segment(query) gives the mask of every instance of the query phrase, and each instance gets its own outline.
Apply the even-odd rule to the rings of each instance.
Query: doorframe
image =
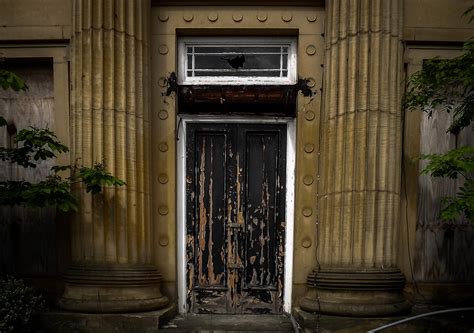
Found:
[[[178,128],[176,129],[177,137],[177,168],[176,172],[177,190],[177,269],[178,291],[178,309],[181,314],[188,313],[186,298],[187,289],[186,280],[186,186],[185,178],[186,176],[186,126],[190,123],[220,123],[224,122],[228,123],[251,124],[287,124],[286,171],[285,225],[284,289],[283,302],[283,310],[287,313],[291,312],[293,261],[294,216],[295,188],[296,139],[296,118],[280,117],[246,117],[224,116],[192,115],[178,115],[177,120]]]

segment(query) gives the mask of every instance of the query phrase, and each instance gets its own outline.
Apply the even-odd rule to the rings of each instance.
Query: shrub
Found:
[[[7,278],[0,279],[0,332],[4,333],[19,332],[31,332],[31,321],[33,313],[43,309],[45,305],[45,303],[41,295],[37,294],[34,289],[25,285],[22,280],[7,277]]]

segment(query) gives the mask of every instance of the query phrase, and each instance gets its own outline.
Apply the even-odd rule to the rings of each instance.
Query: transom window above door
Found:
[[[243,85],[287,85],[296,84],[297,78],[296,67],[296,38],[262,37],[250,37],[194,37],[180,38],[178,43],[179,53],[178,83],[184,85]]]

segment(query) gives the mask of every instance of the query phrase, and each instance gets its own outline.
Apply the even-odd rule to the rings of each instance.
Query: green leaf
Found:
[[[126,184],[124,181],[112,175],[106,171],[103,163],[96,163],[92,168],[83,166],[79,168],[77,176],[86,186],[86,191],[95,194],[101,191],[103,186],[122,186]]]
[[[28,89],[28,88],[23,79],[22,80],[19,76],[12,72],[4,69],[0,69],[0,86],[5,90],[9,89],[13,89],[15,91],[24,91]]]
[[[422,155],[420,158],[428,160],[428,164],[424,168],[421,173],[424,174],[429,174],[434,177],[446,177],[454,179],[460,175],[464,177],[473,172],[474,172],[474,147],[470,146],[463,147],[451,150],[444,154],[434,154]]]

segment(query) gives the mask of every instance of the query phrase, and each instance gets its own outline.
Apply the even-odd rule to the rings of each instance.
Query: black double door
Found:
[[[276,124],[196,123],[187,124],[186,137],[186,221],[187,235],[186,244],[187,300],[190,311],[196,313],[282,313],[284,284],[285,186],[286,151],[286,125]]]

